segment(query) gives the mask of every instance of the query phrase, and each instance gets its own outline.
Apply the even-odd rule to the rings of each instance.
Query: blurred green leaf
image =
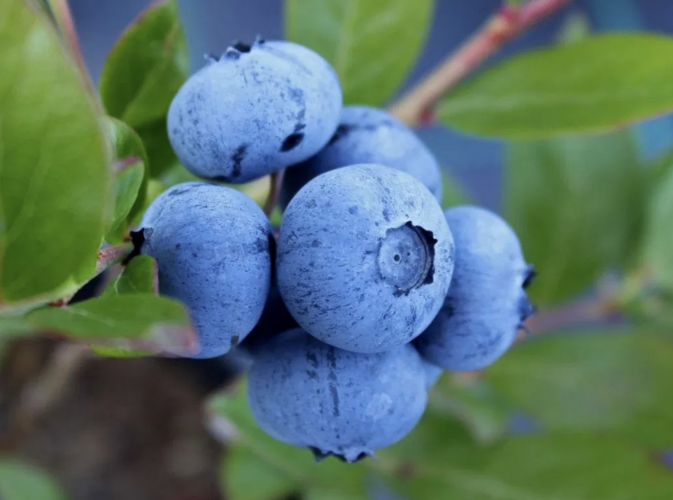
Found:
[[[233,425],[236,437],[232,446],[243,448],[248,451],[244,458],[250,462],[246,467],[259,469],[270,468],[276,473],[271,478],[280,493],[290,487],[290,480],[296,491],[310,489],[328,491],[349,496],[355,499],[360,499],[367,469],[366,463],[346,464],[332,458],[326,459],[318,464],[309,450],[295,447],[277,441],[266,434],[255,422],[247,403],[245,384],[239,384],[232,394],[221,394],[211,398],[209,405],[210,411],[222,421]],[[247,500],[259,497],[248,497],[243,483],[249,480],[244,478],[232,479],[240,468],[240,462],[229,462],[225,454],[223,470],[223,481],[226,486],[230,480],[234,480],[233,484],[225,487],[232,500]],[[279,475],[286,477],[288,482],[279,480]],[[253,460],[259,461],[264,464],[254,464]],[[239,455],[235,460],[242,460]]]
[[[371,498],[362,486],[358,492],[344,492],[332,489],[310,488],[302,494],[302,500],[370,500]]]
[[[17,316],[8,316],[0,315],[0,361],[1,363],[5,348],[8,342],[14,339],[29,335],[37,332],[35,328],[28,324],[23,317]]]
[[[591,34],[591,22],[587,13],[581,10],[573,10],[565,18],[556,37],[559,42],[565,44],[575,43],[585,39]]]
[[[509,417],[512,412],[512,407],[505,402],[491,387],[477,379],[466,381],[459,375],[443,376],[430,393],[428,411],[451,416],[463,424],[470,432],[475,441],[482,444],[490,444],[501,438],[507,431]]]
[[[187,354],[195,350],[195,334],[185,307],[181,304],[168,298],[147,293],[142,294],[123,294],[92,299],[67,307],[51,307],[39,309],[31,312],[27,315],[27,320],[30,324],[42,329],[59,333],[72,339],[91,341],[104,341],[110,339],[128,339],[134,342],[107,344],[103,342],[103,346],[156,351],[165,351],[181,354]]]
[[[379,451],[376,455],[381,471],[394,474],[398,471],[408,471],[413,473],[417,469],[424,469],[427,464],[432,464],[441,469],[447,464],[458,460],[462,457],[477,449],[482,449],[473,438],[466,427],[456,419],[436,411],[431,407],[424,415],[421,421],[408,436],[392,446]]]
[[[147,189],[145,200],[143,205],[139,211],[135,216],[132,222],[133,225],[139,225],[143,215],[146,210],[153,201],[164,191],[169,187],[162,181],[155,179],[149,179]]]
[[[454,498],[462,500],[588,500],[598,499],[649,500],[669,500],[673,495],[673,475],[661,465],[655,462],[648,453],[635,447],[599,436],[570,434],[542,436],[516,437],[489,448],[466,450],[449,462],[428,462],[408,468],[407,478],[392,481],[396,488],[412,500],[443,498]],[[436,441],[435,447],[450,447],[452,443]]]
[[[405,79],[412,68],[423,46],[431,24],[434,0],[325,0],[319,2],[312,0],[287,0],[286,5],[286,33],[289,40],[306,45],[322,55],[332,64],[340,78],[346,104],[380,105],[389,99]]]
[[[124,294],[155,294],[158,283],[158,264],[153,258],[147,255],[140,255],[133,258],[114,282],[108,286],[101,297],[107,297]]]
[[[469,204],[471,203],[470,197],[467,192],[453,177],[446,169],[442,169],[442,206],[444,210],[451,207]]]
[[[178,9],[176,0],[159,0],[153,2],[131,25],[118,41],[107,59],[100,81],[101,98],[109,115],[119,119],[133,127],[144,141],[149,158],[150,171],[154,177],[174,162],[174,157],[167,138],[166,117],[172,99],[186,79],[188,71],[187,53],[184,36],[178,15]]]
[[[99,245],[103,237],[108,181],[106,148],[94,101],[87,93],[86,83],[64,48],[48,17],[39,9],[23,0],[5,0],[0,5],[0,151],[0,310],[24,310],[73,292],[93,274]]]
[[[5,458],[0,458],[0,497],[3,500],[65,500],[65,494],[61,489],[47,474],[33,466],[25,463]]]
[[[643,243],[643,263],[648,274],[654,280],[655,284],[669,291],[673,291],[673,225],[671,221],[673,221],[673,158],[667,158],[669,167],[659,174],[658,181],[654,186],[652,196],[650,197],[646,221],[646,226]]]
[[[670,382],[673,378],[673,337],[642,331],[621,331],[609,333],[569,333],[540,337],[517,346],[485,372],[486,380],[515,405],[539,420],[543,427],[554,430],[610,432],[658,449],[673,447],[673,403],[670,398]]]
[[[437,114],[445,124],[469,133],[506,138],[537,138],[563,134],[597,131],[612,129],[673,110],[673,66],[669,62],[673,57],[673,38],[648,33],[623,33],[593,36],[572,44],[537,50],[509,60],[487,71],[448,94],[439,104]]]
[[[262,460],[244,445],[237,444],[227,448],[225,458],[222,464],[221,477],[221,488],[226,498],[233,500],[258,500],[281,499],[296,491],[299,486],[296,480],[291,476]]]
[[[35,330],[22,316],[10,316],[0,315],[0,338],[10,338],[26,334],[33,333]]]
[[[507,218],[519,235],[527,260],[535,265],[539,274],[530,292],[534,302],[546,305],[567,299],[587,288],[611,266],[624,266],[632,258],[642,231],[649,182],[647,170],[639,165],[636,147],[631,132],[626,131],[598,136],[572,137],[511,143],[506,174],[505,206]]]
[[[136,130],[141,137],[145,146],[149,160],[149,170],[152,178],[156,178],[165,171],[178,164],[178,160],[169,142],[166,119],[140,126]]]

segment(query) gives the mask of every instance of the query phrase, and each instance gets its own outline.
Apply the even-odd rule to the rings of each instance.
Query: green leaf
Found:
[[[137,127],[137,131],[144,143],[149,159],[150,174],[152,178],[156,178],[165,171],[178,164],[178,160],[169,141],[166,119]]]
[[[612,129],[673,110],[673,65],[669,64],[673,57],[673,38],[648,33],[621,33],[589,37],[576,43],[537,50],[509,60],[487,71],[448,94],[438,105],[437,115],[445,124],[473,134],[506,138],[537,138],[565,134],[605,130]]]
[[[286,33],[289,40],[308,46],[326,58],[334,67],[340,78],[346,104],[359,104],[380,105],[389,99],[405,79],[416,60],[423,46],[430,27],[434,5],[434,0],[326,0],[318,2],[311,0],[287,0],[286,5]]]
[[[463,456],[481,448],[475,441],[466,427],[456,419],[436,411],[431,406],[421,420],[408,436],[392,446],[377,452],[376,457],[384,472],[394,473],[403,470],[413,468],[414,472],[424,470],[429,467],[430,472],[436,467],[442,468],[446,464],[459,460]]]
[[[148,164],[148,157],[142,140],[135,131],[123,122],[114,118],[108,118],[108,128],[115,153],[115,165],[117,172],[117,199],[115,205],[115,220],[125,212],[127,205],[132,204],[123,220],[131,222],[141,212],[145,202],[149,175]],[[119,194],[125,190],[119,188],[124,184],[119,179],[125,175],[129,177],[129,170],[135,170],[134,178],[140,177],[141,183],[137,190],[133,189],[127,191],[126,197]],[[142,164],[142,169],[136,165]],[[138,182],[131,183],[132,187]]]
[[[464,425],[470,432],[475,441],[482,444],[490,444],[499,439],[506,433],[509,419],[513,408],[496,393],[491,387],[477,379],[465,381],[458,375],[453,376],[444,376],[432,390],[429,397],[428,411],[451,416]]]
[[[100,80],[100,94],[106,109],[110,115],[134,127],[155,122],[164,118],[172,100],[184,81],[188,70],[188,65],[185,41],[178,15],[178,8],[176,0],[159,0],[152,3],[131,25],[117,42],[108,57]]]
[[[261,469],[270,468],[276,473],[271,477],[266,478],[277,486],[288,487],[291,480],[295,490],[315,489],[332,491],[360,499],[365,475],[367,471],[366,461],[355,464],[345,464],[335,459],[326,459],[318,464],[309,450],[299,448],[279,442],[267,435],[255,422],[248,406],[246,396],[246,385],[240,383],[232,394],[219,394],[211,399],[208,406],[215,419],[234,426],[236,438],[232,446],[240,446],[248,451],[247,459],[261,462],[247,467]],[[230,463],[225,455],[223,474],[225,483],[233,477],[237,470],[230,467],[239,467],[238,462]],[[226,488],[236,488],[236,490],[226,490],[237,494],[227,498],[248,500],[239,482]],[[281,482],[279,475],[284,476],[289,482]],[[239,478],[240,482],[248,479]]]
[[[570,333],[546,336],[518,345],[485,372],[486,380],[515,405],[537,419],[548,429],[558,430],[610,432],[658,449],[673,447],[673,403],[670,397],[670,382],[673,378],[673,338],[640,330],[609,333]]]
[[[673,159],[669,159],[670,166],[665,173],[661,174],[660,178],[653,188],[653,192],[650,198],[647,214],[643,245],[643,263],[648,274],[653,280],[655,284],[670,291],[673,291],[673,255],[671,251],[673,247],[673,226],[671,222],[673,218]]]
[[[101,77],[100,88],[101,97],[108,114],[125,122],[135,129],[143,140],[148,153],[150,170],[155,177],[175,161],[168,140],[166,128],[166,116],[172,99],[186,79],[188,71],[187,53],[184,36],[178,15],[178,9],[176,0],[159,0],[153,2],[131,25],[117,42],[107,60]]]
[[[0,361],[1,363],[5,348],[8,342],[14,339],[37,333],[36,329],[27,323],[24,318],[17,316],[8,316],[0,315]]]
[[[31,3],[20,0],[5,0],[0,5],[0,144],[0,310],[25,310],[74,291],[93,274],[99,245],[103,236],[108,183],[108,158],[95,104],[88,94],[85,80],[64,49],[48,17]]]
[[[655,500],[667,500],[673,496],[673,475],[662,465],[654,461],[649,454],[631,445],[611,440],[605,437],[569,434],[558,435],[517,437],[489,448],[466,450],[451,460],[443,462],[429,462],[408,467],[407,475],[411,478],[393,481],[394,486],[410,499],[456,498],[462,500],[588,500],[592,499]],[[436,441],[435,447],[450,447],[452,443]]]
[[[112,339],[128,339],[134,342],[124,344],[114,343],[113,347],[128,347],[134,349],[158,351],[164,350],[180,354],[186,354],[195,350],[195,335],[186,308],[181,304],[168,298],[146,293],[144,294],[123,294],[92,299],[67,307],[58,308],[52,307],[35,310],[27,314],[27,321],[36,327],[49,331],[53,331],[73,339],[97,342]],[[110,345],[102,342],[103,347]]]
[[[578,10],[570,12],[565,18],[556,37],[559,43],[569,44],[578,42],[587,38],[591,32],[591,20],[586,12]]]
[[[124,294],[155,294],[158,287],[158,264],[153,258],[147,255],[140,255],[133,258],[118,277],[103,293],[101,297],[109,297]]]
[[[221,488],[225,498],[233,500],[264,500],[285,498],[298,489],[298,485],[294,478],[285,474],[262,460],[244,445],[237,444],[227,448],[220,475],[221,481]]]
[[[442,190],[443,194],[442,207],[445,209],[456,206],[469,204],[471,203],[470,198],[466,191],[453,177],[446,169],[443,169],[442,174]]]
[[[20,316],[10,316],[0,315],[0,339],[4,339],[16,337],[36,332],[34,328],[29,324],[28,324],[24,318]]]
[[[128,219],[131,213],[132,208],[138,199],[142,186],[144,178],[144,163],[130,158],[130,162],[121,164],[119,169],[116,174],[114,218],[105,238],[108,243],[115,244],[122,243],[128,231],[129,225]]]
[[[4,500],[65,500],[65,494],[61,489],[47,474],[33,466],[13,460],[4,458],[0,458],[0,497]]]
[[[153,201],[164,191],[169,187],[162,181],[155,179],[149,179],[148,182],[146,195],[145,200],[143,206],[135,216],[132,222],[133,225],[139,225],[141,220],[144,213]]]
[[[641,234],[649,179],[647,171],[639,165],[635,143],[629,131],[598,136],[558,138],[528,142],[514,142],[511,146],[507,166],[505,199],[506,217],[518,234],[527,260],[535,265],[539,273],[530,293],[535,303],[546,305],[567,299],[584,290],[612,265],[623,266],[629,263]]]

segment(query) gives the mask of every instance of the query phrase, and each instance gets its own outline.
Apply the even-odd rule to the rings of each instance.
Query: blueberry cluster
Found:
[[[241,183],[288,168],[280,199],[284,214],[277,238],[265,214],[250,198],[233,188],[196,181],[174,186],[157,198],[143,216],[141,251],[158,259],[161,293],[181,300],[189,309],[200,339],[199,359],[222,355],[237,346],[250,352],[254,360],[249,376],[248,399],[254,416],[263,429],[278,440],[312,449],[318,458],[331,454],[352,462],[401,439],[417,424],[425,408],[428,390],[443,370],[478,370],[493,362],[509,347],[532,308],[523,290],[533,277],[513,230],[497,215],[476,207],[458,207],[441,212],[441,172],[434,158],[409,128],[386,112],[363,106],[342,107],[340,83],[332,67],[315,52],[291,42],[257,40],[253,45],[235,44],[190,79],[173,100],[168,119],[170,140],[180,160],[193,173],[206,179]]]

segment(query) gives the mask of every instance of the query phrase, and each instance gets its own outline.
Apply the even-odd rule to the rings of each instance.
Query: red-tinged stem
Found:
[[[117,161],[112,165],[112,171],[117,173],[122,172],[128,168],[142,161],[140,157],[135,156],[131,156]]]
[[[526,326],[532,334],[539,334],[547,332],[562,330],[566,328],[584,325],[595,322],[609,320],[618,317],[619,313],[618,306],[609,296],[605,298],[593,299],[576,302],[563,306],[552,309],[540,311],[532,317],[526,322]]]
[[[277,204],[280,194],[285,173],[284,169],[271,175],[271,185],[269,195],[265,204],[264,209],[265,214],[270,217],[274,210]]]
[[[432,115],[432,109],[440,98],[478,68],[507,43],[524,31],[575,0],[531,0],[520,6],[505,6],[493,15],[477,32],[452,54],[418,85],[406,94],[390,108],[391,113],[412,126],[417,126],[427,122],[427,117]]]
[[[134,248],[132,243],[125,243],[120,245],[114,246],[99,250],[96,264],[95,273],[91,278],[92,279],[111,267],[117,264],[124,262],[129,255],[130,255]],[[63,297],[49,304],[54,307],[62,307],[67,306],[75,294],[69,296]]]
[[[96,266],[96,276],[114,265],[121,263],[126,259],[133,250],[133,245],[130,243],[125,243],[120,245],[114,246],[99,250]]]

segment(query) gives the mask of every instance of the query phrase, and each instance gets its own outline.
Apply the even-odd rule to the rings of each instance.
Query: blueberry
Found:
[[[355,165],[334,170],[318,176],[301,189],[289,205],[283,217],[278,244],[277,267],[278,285],[285,304],[302,328],[323,342],[347,350],[364,353],[381,352],[409,342],[427,327],[440,309],[449,286],[453,269],[454,249],[452,236],[438,202],[424,186],[408,174],[379,165]]]
[[[421,358],[411,345],[401,346],[385,353],[371,354],[352,353],[325,344],[313,338],[299,328],[283,334],[264,346],[255,359],[249,375],[248,390],[248,401],[254,417],[261,427],[274,438],[290,444],[311,449],[319,459],[331,454],[350,462],[366,457],[375,450],[395,443],[412,430],[423,414],[426,404],[425,376]]]
[[[446,218],[455,239],[456,249],[455,271],[449,291],[441,311],[426,331],[416,339],[417,348],[423,357],[441,368],[458,371],[468,371],[482,369],[495,361],[510,347],[523,323],[534,312],[524,290],[534,276],[532,266],[526,265],[517,236],[504,220],[492,212],[476,207],[465,206],[452,208],[445,212]]]
[[[340,85],[335,72],[325,60],[309,49],[289,42],[257,40],[253,45],[236,44],[228,49],[220,59],[211,58],[210,64],[189,79],[174,98],[168,116],[168,130],[171,143],[181,162],[196,176],[227,182],[239,183],[258,178],[307,159],[319,151],[329,140],[338,125],[342,99]]]
[[[368,163],[381,164],[408,173],[424,184],[441,203],[442,189],[441,171],[433,155],[417,137],[414,132],[403,123],[385,111],[367,106],[349,106],[343,108],[339,126],[328,145],[316,155],[301,164],[292,167],[287,171],[280,199],[281,206],[285,207],[302,186],[320,174],[342,167],[355,164]]]
[[[222,355],[238,344],[254,327],[261,315],[269,290],[271,276],[273,241],[268,220],[260,208],[249,198],[240,192],[230,188],[197,182],[189,182],[174,186],[160,195],[147,210],[141,222],[144,239],[142,251],[158,260],[160,292],[186,303],[199,336],[201,349],[194,357],[207,358]]]

